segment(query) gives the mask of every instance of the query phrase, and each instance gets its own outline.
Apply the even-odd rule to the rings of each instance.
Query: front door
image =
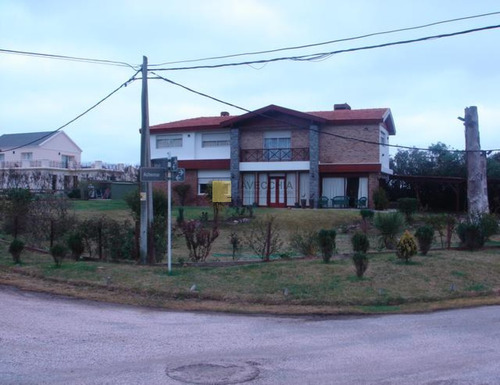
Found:
[[[269,179],[268,197],[269,207],[286,207],[286,191],[285,176],[271,176]]]

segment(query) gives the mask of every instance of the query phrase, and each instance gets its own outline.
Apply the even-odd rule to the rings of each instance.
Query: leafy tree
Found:
[[[465,177],[466,173],[465,157],[463,153],[454,151],[444,143],[439,142],[429,146],[427,151],[417,149],[399,150],[391,161],[391,166],[396,175],[429,176],[448,176]]]
[[[31,205],[33,198],[32,193],[27,189],[17,188],[13,188],[6,191],[6,201],[3,202],[2,207],[4,223],[4,228],[8,234],[12,234],[15,238],[26,229]]]

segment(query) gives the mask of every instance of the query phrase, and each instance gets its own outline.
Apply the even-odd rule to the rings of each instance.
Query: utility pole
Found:
[[[147,69],[148,63],[147,57],[143,55],[142,76],[141,112],[141,167],[150,167],[149,140],[149,122],[148,99],[148,88],[147,79],[148,73]],[[148,229],[150,221],[149,216],[148,204],[150,192],[149,183],[147,182],[140,181],[140,258],[142,264],[146,264],[148,253]]]
[[[489,208],[487,182],[486,159],[486,153],[481,151],[478,123],[477,106],[465,107],[465,119],[459,118],[464,122],[465,130],[467,176],[467,192],[468,214],[478,214],[489,213]]]

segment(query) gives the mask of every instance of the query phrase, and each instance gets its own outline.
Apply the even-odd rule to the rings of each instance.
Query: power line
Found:
[[[439,21],[421,25],[377,32],[346,38],[331,40],[323,42],[273,49],[260,51],[248,52],[211,57],[166,62],[157,64],[150,64],[149,67],[156,67],[166,65],[188,63],[231,58],[236,57],[274,53],[284,51],[301,49],[314,47],[348,41],[358,40],[370,37],[401,32],[426,28],[437,25],[478,18],[500,14],[500,11],[496,12],[493,12],[469,16]]]
[[[4,49],[0,49],[0,53],[9,54],[38,57],[41,58],[63,60],[81,62],[93,64],[110,65],[115,66],[128,67],[136,70],[141,66],[137,65],[132,65],[128,63],[120,61],[116,61],[103,59],[96,59],[90,58],[69,56],[53,54],[42,53],[26,51],[12,50]]]
[[[175,71],[201,69],[210,69],[235,66],[270,63],[289,60],[292,61],[310,61],[326,59],[331,56],[343,53],[382,48],[392,46],[404,45],[414,43],[462,35],[488,30],[500,28],[500,25],[492,25],[483,27],[466,30],[445,34],[433,35],[415,39],[391,42],[374,45],[345,49],[327,52],[303,55],[274,58],[241,62],[217,64],[211,65],[203,65],[187,67],[157,68],[153,71]]]
[[[220,103],[243,111],[249,113],[254,113],[256,112],[248,109],[212,96],[202,92],[198,91],[157,74],[153,71],[150,72],[156,76],[156,77],[149,79],[159,79],[176,86],[198,95],[215,101]],[[421,148],[412,146],[394,145],[386,143],[382,143],[377,141],[372,141],[356,138],[349,137],[333,133],[323,132],[320,130],[313,130],[313,131],[326,135],[332,136],[341,139],[353,141],[362,143],[388,147],[393,148],[409,150],[426,151],[434,151],[428,148]],[[284,121],[268,115],[260,113],[255,114],[259,116],[299,128],[306,128],[302,126],[292,122]],[[477,151],[463,150],[447,150],[447,151],[456,153],[479,152],[484,152],[488,153],[500,151],[500,149],[492,149],[488,150],[481,150]],[[312,128],[306,127],[310,129]]]
[[[77,116],[55,130],[50,132],[45,135],[34,140],[21,145],[16,146],[8,149],[0,149],[0,152],[4,152],[11,151],[24,147],[28,146],[36,142],[49,137],[55,133],[61,130],[77,120],[82,117],[95,108],[108,99],[122,88],[125,87],[133,81],[137,79],[135,77],[140,71],[139,69],[134,75],[106,96]]]

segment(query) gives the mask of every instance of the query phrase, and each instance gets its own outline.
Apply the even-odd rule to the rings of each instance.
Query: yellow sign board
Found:
[[[213,181],[212,184],[212,201],[218,203],[224,203],[231,202],[231,182],[229,181]]]

